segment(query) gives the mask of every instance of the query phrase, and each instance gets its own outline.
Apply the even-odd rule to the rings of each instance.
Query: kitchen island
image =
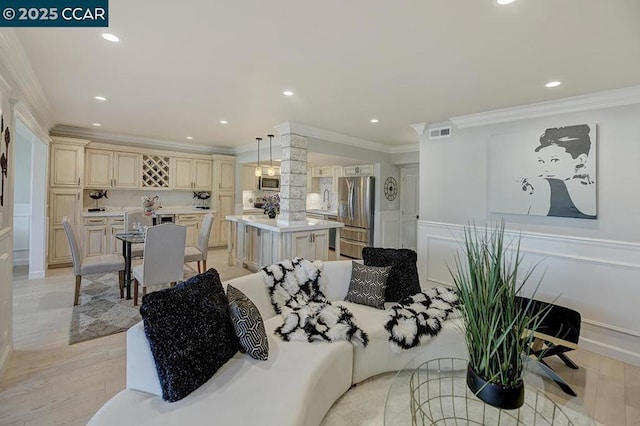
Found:
[[[228,241],[228,255],[229,265],[235,265],[238,261],[252,271],[256,271],[265,266],[287,259],[301,257],[311,260],[328,260],[329,252],[329,229],[335,229],[337,237],[335,251],[337,260],[340,256],[339,238],[340,230],[345,224],[339,222],[308,218],[303,223],[286,225],[281,223],[276,219],[270,219],[264,215],[239,215],[235,216],[225,216],[230,223]]]

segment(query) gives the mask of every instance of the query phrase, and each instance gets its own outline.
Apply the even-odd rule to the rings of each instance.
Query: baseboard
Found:
[[[640,353],[631,352],[624,349],[606,344],[592,339],[580,337],[579,347],[588,351],[602,355],[640,367]]]
[[[2,378],[4,371],[7,366],[10,359],[10,357],[12,353],[12,346],[10,345],[8,346],[7,346],[2,354],[2,357],[0,357],[0,378]]]
[[[31,280],[36,279],[40,279],[45,278],[46,274],[45,275],[45,271],[36,271],[32,272],[29,272],[28,279]]]

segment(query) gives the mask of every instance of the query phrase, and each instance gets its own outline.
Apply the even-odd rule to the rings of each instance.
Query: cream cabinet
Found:
[[[344,176],[372,176],[374,173],[374,168],[372,164],[367,165],[347,166],[343,167],[343,172]]]
[[[313,177],[313,168],[308,166],[307,171],[307,193],[319,193],[320,191],[320,186],[319,179]]]
[[[331,176],[331,166],[320,166],[318,167],[312,167],[312,177],[318,178],[329,177]]]
[[[234,191],[235,169],[235,160],[229,159],[223,160],[214,160],[214,173],[215,171],[214,180],[215,184],[214,187],[219,191]]]
[[[278,258],[279,251],[278,244],[278,233],[250,226],[239,224],[238,233],[239,237],[238,242],[239,260],[249,269],[253,271],[257,271],[265,266],[273,264],[283,259]]]
[[[49,194],[49,238],[48,263],[51,265],[66,264],[72,262],[71,254],[67,238],[62,223],[62,218],[67,217],[75,228],[77,238],[81,238],[80,233],[82,227],[79,224],[78,218],[79,206],[79,191],[72,189],[50,189]]]
[[[172,188],[179,190],[189,190],[210,191],[212,178],[212,162],[208,160],[186,158],[174,157],[172,160]]]
[[[296,232],[290,234],[291,242],[291,258],[296,257],[301,257],[310,260],[328,260],[329,242],[329,230],[321,230],[319,231],[314,231]]]
[[[107,230],[107,218],[95,217],[97,218],[84,218],[83,241],[84,256],[87,257],[102,255],[106,253],[108,243]]]
[[[122,241],[117,239],[116,234],[124,232],[124,217],[109,217],[107,223],[107,229],[108,239],[107,252],[110,254],[123,254],[123,245]]]
[[[176,223],[180,225],[186,226],[186,246],[197,246],[198,236],[200,225],[202,215],[197,214],[189,215],[182,214],[176,216]]]
[[[81,178],[83,174],[84,152],[84,147],[80,145],[51,143],[50,166],[50,186],[55,187],[66,187],[81,188]]]
[[[216,214],[213,226],[213,246],[220,246],[227,245],[228,239],[228,232],[229,222],[224,218],[234,214],[234,192],[220,192],[217,196],[217,203]]]
[[[136,189],[140,187],[140,156],[136,153],[118,152],[87,149],[85,153],[85,187],[103,189],[108,188],[131,189]]]
[[[248,191],[254,191],[258,189],[258,177],[255,176],[255,167],[251,166],[244,165],[242,168],[242,189]]]
[[[333,192],[337,194],[338,192],[339,182],[339,178],[344,176],[343,175],[343,167],[341,166],[331,166],[332,172],[333,183],[332,181],[333,188]]]

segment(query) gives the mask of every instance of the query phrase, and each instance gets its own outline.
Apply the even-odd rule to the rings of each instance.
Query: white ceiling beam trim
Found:
[[[198,145],[141,137],[117,134],[63,125],[58,125],[51,130],[52,135],[66,136],[83,138],[98,142],[113,143],[132,146],[153,148],[204,154],[234,154],[233,148],[227,147]]]
[[[640,86],[633,86],[628,88],[618,89],[551,101],[544,102],[468,115],[455,117],[449,119],[459,128],[468,128],[500,123],[543,117],[553,115],[578,112],[640,103]]]
[[[427,127],[427,123],[423,122],[423,123],[412,124],[410,125],[418,135],[422,135],[425,131]]]
[[[39,81],[14,30],[9,28],[5,28],[0,31],[0,60],[8,71],[11,77],[17,85],[17,89],[24,95],[26,104],[33,108],[33,114],[38,117],[41,127],[48,129],[52,127],[52,110]]]
[[[281,134],[294,133],[303,136],[310,137],[351,146],[367,149],[384,153],[391,153],[391,147],[381,144],[331,131],[293,122],[286,122],[273,127]]]
[[[393,154],[408,153],[415,152],[419,152],[419,144],[415,143],[417,144],[410,144],[398,146],[391,147],[390,149],[390,153]]]

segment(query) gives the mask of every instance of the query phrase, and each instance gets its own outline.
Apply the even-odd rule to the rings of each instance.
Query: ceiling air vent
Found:
[[[452,128],[451,126],[446,126],[448,127],[435,128],[429,129],[429,135],[430,139],[437,139],[441,138],[450,137]]]

